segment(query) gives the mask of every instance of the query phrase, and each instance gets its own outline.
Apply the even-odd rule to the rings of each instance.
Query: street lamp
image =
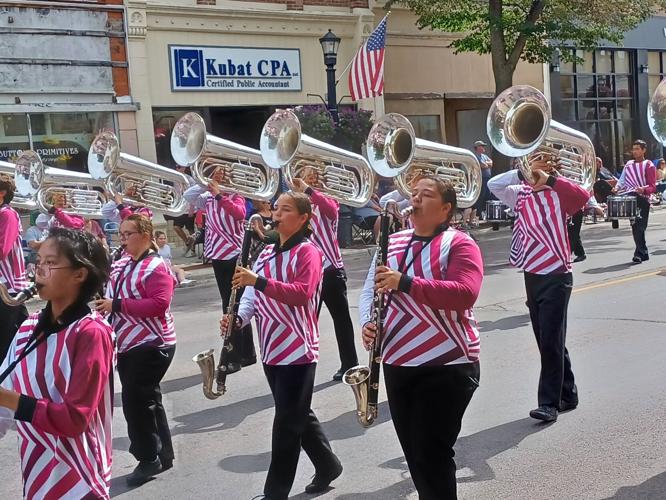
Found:
[[[323,52],[327,75],[327,99],[328,103],[327,107],[335,123],[338,124],[338,117],[335,75],[335,67],[337,60],[337,53],[341,39],[338,37],[329,29],[325,35],[319,39]]]

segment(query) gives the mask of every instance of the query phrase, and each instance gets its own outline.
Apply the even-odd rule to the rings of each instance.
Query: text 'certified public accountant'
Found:
[[[187,46],[169,45],[171,88],[175,91],[298,91],[302,90],[300,55],[299,49],[246,48],[234,47]]]

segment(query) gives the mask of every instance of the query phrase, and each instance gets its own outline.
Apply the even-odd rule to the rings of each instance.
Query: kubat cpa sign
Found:
[[[298,91],[302,90],[300,56],[299,49],[248,48],[234,47],[189,46],[169,45],[171,84],[172,91]]]

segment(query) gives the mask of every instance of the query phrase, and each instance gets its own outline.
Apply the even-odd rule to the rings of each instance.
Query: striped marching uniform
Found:
[[[635,247],[633,259],[633,263],[640,263],[649,259],[649,253],[646,241],[645,233],[648,225],[650,210],[649,196],[656,192],[656,168],[650,160],[645,160],[641,161],[630,160],[626,164],[621,174],[618,184],[620,193],[636,193],[637,195],[637,215],[632,224],[632,235],[635,243]],[[638,188],[642,188],[642,194],[637,193]]]
[[[524,181],[516,169],[493,177],[487,186],[495,196],[513,210],[516,215],[513,230],[509,263],[523,270],[530,318],[541,355],[542,364],[538,393],[538,409],[531,413],[532,418],[549,419],[557,418],[557,411],[569,405],[577,406],[578,396],[568,351],[565,347],[568,305],[573,283],[571,268],[571,253],[568,237],[567,218],[574,215],[584,207],[590,195],[587,190],[562,177],[549,176],[544,189],[536,191]]]
[[[4,284],[10,293],[17,293],[28,286],[25,271],[25,264],[22,246],[22,230],[19,215],[9,204],[3,204],[0,208],[0,234],[2,237],[0,243],[1,250],[0,257],[0,283]]]
[[[108,499],[111,476],[112,453],[113,363],[114,353],[112,329],[100,315],[86,308],[81,317],[56,333],[52,333],[32,352],[20,362],[12,373],[2,384],[4,388],[18,392],[34,402],[27,415],[22,415],[21,403],[16,415],[19,447],[24,485],[24,497],[30,499],[93,498]],[[26,320],[19,330],[1,370],[18,357],[27,344],[39,319],[40,313],[35,313]]]
[[[52,228],[63,228],[81,230],[85,227],[85,220],[82,216],[68,214],[58,207],[49,212],[53,214],[48,224],[49,229]]]
[[[301,448],[305,450],[318,473],[333,479],[340,474],[341,466],[331,447],[311,406],[318,351],[319,336],[317,307],[322,279],[322,252],[301,233],[297,233],[281,246],[277,244],[266,246],[255,263],[254,270],[258,275],[256,285],[246,288],[241,299],[238,316],[242,324],[248,324],[252,316],[256,317],[264,371],[275,402],[271,460],[264,488],[264,495],[277,500],[286,500],[293,484]]]
[[[339,245],[337,236],[339,216],[338,217],[339,206],[338,202],[316,191],[313,190],[309,193],[312,201],[312,216],[311,220],[312,232],[311,241],[320,248],[324,256],[324,271],[332,267],[336,269],[340,269],[344,266]]]
[[[479,360],[479,333],[471,307],[456,306],[461,302],[449,298],[441,304],[446,307],[433,307],[433,303],[411,294],[398,292],[392,294],[384,323],[385,333],[382,344],[383,362],[390,365],[405,366],[439,365],[473,363]],[[423,283],[429,280],[434,282],[447,280],[447,270],[452,249],[461,248],[467,250],[477,248],[471,237],[450,227],[429,241],[413,238],[414,230],[409,229],[390,235],[387,266]],[[361,324],[371,321],[375,268],[374,263],[369,270],[360,300]],[[480,287],[482,276],[482,264],[476,268],[478,281],[469,286]],[[473,250],[469,258],[477,260]]]
[[[146,317],[142,314],[137,316],[121,305],[121,310],[112,314],[111,321],[117,336],[117,347],[119,353],[123,353],[139,346],[148,346],[158,348],[176,345],[176,337],[173,316],[169,307],[164,313],[150,317]],[[147,286],[148,279],[170,281],[175,285],[175,278],[166,262],[156,253],[150,253],[144,258],[136,262],[127,254],[113,264],[106,293],[107,297],[115,300],[134,299],[145,299],[150,297]]]
[[[135,214],[143,215],[152,220],[154,214],[150,208],[141,206],[135,206],[124,204],[116,204],[113,199],[102,205],[101,211],[103,218],[107,220],[107,222],[119,224],[129,216]]]
[[[478,296],[483,278],[483,265],[480,249],[469,235],[443,224],[431,237],[417,236],[414,229],[403,230],[389,237],[386,267],[401,274],[398,288],[385,295],[385,320],[381,347],[384,376],[391,417],[419,497],[426,499],[456,499],[456,467],[453,448],[459,434],[464,413],[479,383],[479,334],[472,308]],[[375,266],[373,261],[361,295],[359,307],[362,326],[371,321],[375,280]]]

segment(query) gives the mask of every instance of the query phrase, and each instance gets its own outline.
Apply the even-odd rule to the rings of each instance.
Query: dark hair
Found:
[[[280,194],[288,196],[292,199],[297,210],[300,215],[307,214],[308,217],[302,228],[305,236],[309,237],[312,233],[311,221],[312,217],[312,205],[308,196],[303,193],[292,191],[287,191]]]
[[[164,231],[158,230],[154,232],[154,236],[156,240],[161,236],[163,235],[166,236],[166,233]]]
[[[97,294],[102,292],[103,288],[109,277],[110,267],[109,257],[106,251],[99,241],[91,234],[83,231],[64,228],[54,228],[49,231],[48,240],[52,240],[60,253],[67,258],[75,269],[86,268],[88,272],[87,278],[81,287],[79,295],[79,301],[87,302]]]
[[[5,191],[4,202],[8,204],[13,200],[15,191],[15,184],[13,178],[6,174],[0,174],[0,191]]]
[[[450,181],[442,179],[434,175],[420,175],[415,178],[412,185],[414,185],[421,180],[429,180],[434,182],[437,190],[441,197],[443,203],[451,203],[451,208],[447,222],[451,220],[457,208],[457,197],[455,189],[453,185]]]
[[[643,149],[644,150],[648,149],[647,148],[647,145],[645,141],[643,140],[637,139],[639,140],[635,140],[632,144],[632,146],[637,145]]]

